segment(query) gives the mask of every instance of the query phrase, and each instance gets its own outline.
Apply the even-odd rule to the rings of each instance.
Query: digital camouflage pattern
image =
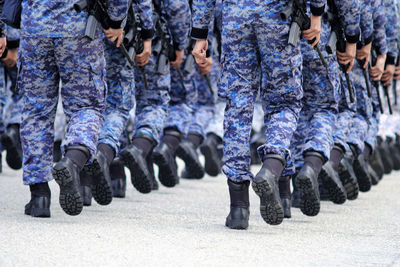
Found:
[[[23,179],[25,184],[31,184],[52,180],[51,170],[53,158],[54,122],[59,93],[59,79],[62,83],[61,95],[68,124],[63,149],[68,146],[79,145],[87,147],[91,155],[95,155],[99,130],[103,122],[103,115],[105,108],[105,96],[106,92],[105,75],[105,63],[103,51],[103,44],[101,39],[91,40],[85,37],[81,38],[30,38],[22,37],[20,48],[19,74],[18,86],[23,96],[23,106],[21,122],[21,139],[23,151]]]

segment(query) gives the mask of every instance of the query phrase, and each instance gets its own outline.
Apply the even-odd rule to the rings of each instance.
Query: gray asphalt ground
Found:
[[[86,207],[79,216],[72,217],[65,214],[58,204],[59,189],[55,182],[51,182],[52,194],[51,219],[39,219],[24,215],[23,210],[25,203],[29,201],[29,189],[21,184],[21,171],[14,171],[4,166],[0,179],[0,266],[190,266],[400,266],[400,172],[395,172],[384,177],[380,184],[367,193],[362,193],[357,200],[340,205],[323,202],[320,214],[316,217],[306,217],[297,209],[292,210],[292,219],[286,220],[279,226],[271,226],[264,223],[259,214],[258,208],[259,202],[258,197],[251,190],[251,211],[250,226],[247,231],[236,231],[227,229],[224,225],[229,208],[229,200],[225,177],[221,175],[216,178],[206,177],[200,181],[181,180],[180,186],[170,189],[160,186],[160,191],[145,195],[139,193],[129,184],[126,199],[113,199],[111,205],[103,207],[95,203],[90,207]],[[252,170],[257,172],[259,165]]]

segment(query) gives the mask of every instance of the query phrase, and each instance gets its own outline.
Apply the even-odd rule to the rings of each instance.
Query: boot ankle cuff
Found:
[[[276,154],[267,154],[263,156],[262,161],[263,162],[267,160],[268,159],[272,159],[270,158],[275,159],[281,161],[281,162],[283,166],[284,169],[286,165],[286,161],[285,158],[280,155]]]

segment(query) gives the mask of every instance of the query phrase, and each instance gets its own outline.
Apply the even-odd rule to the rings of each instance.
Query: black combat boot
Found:
[[[321,179],[318,179],[319,184],[320,200],[321,201],[330,201],[330,197],[328,189],[325,187]]]
[[[393,162],[391,158],[390,151],[388,147],[386,142],[384,141],[382,137],[378,136],[377,137],[377,144],[376,148],[379,152],[381,157],[384,168],[384,172],[385,174],[389,174],[393,169]]]
[[[176,155],[179,157],[185,162],[185,166],[187,174],[187,178],[197,179],[201,179],[205,176],[205,171],[201,163],[200,163],[196,148],[195,147],[192,143],[186,140],[183,140],[179,145],[178,150],[177,148]]]
[[[319,179],[323,182],[323,186],[328,192],[329,196],[329,200],[336,204],[342,204],[346,201],[347,197],[346,191],[339,177],[337,170],[335,170],[331,161],[327,161],[323,166],[319,175]]]
[[[265,130],[264,126],[259,132],[255,132],[251,137],[250,142],[251,164],[251,165],[255,165],[260,164],[262,163],[257,151],[258,147],[264,144],[265,144],[266,140]]]
[[[22,148],[20,138],[20,128],[19,124],[12,124],[8,126],[7,127],[5,132],[1,137],[1,141],[3,148],[7,150],[6,157],[6,161],[10,168],[17,170],[21,169],[22,165]]]
[[[234,182],[228,179],[227,184],[228,182],[230,197],[230,212],[226,219],[225,225],[230,228],[239,230],[248,228],[249,218],[249,186],[250,182],[248,181],[238,182]]]
[[[84,167],[80,173],[80,193],[83,200],[83,205],[86,206],[91,206],[92,202],[92,191],[93,181],[92,172],[88,173],[87,171],[90,169]]]
[[[375,172],[379,180],[381,180],[384,174],[384,169],[383,165],[382,160],[379,153],[377,149],[374,149],[371,156],[370,155],[369,163]]]
[[[164,186],[169,187],[174,187],[177,183],[178,179],[177,170],[177,166],[176,162],[175,157],[170,147],[165,143],[161,142],[153,151],[153,159],[154,163],[158,165],[159,169],[158,179]]]
[[[291,201],[290,184],[291,176],[281,176],[279,179],[279,191],[284,214],[284,218],[291,218]]]
[[[124,198],[126,194],[126,176],[123,163],[117,156],[110,165],[110,172],[112,188],[113,193],[113,197],[122,198]]]
[[[80,214],[83,208],[83,202],[82,198],[80,194],[79,174],[80,170],[77,164],[75,164],[69,157],[65,157],[54,165],[52,172],[54,178],[60,188],[60,192],[59,199],[60,205],[65,212],[70,215],[76,215]]]
[[[293,191],[291,195],[291,207],[298,208],[300,208],[300,193],[297,187],[296,186],[296,177],[300,169],[298,169],[294,175],[292,177],[292,181]]]
[[[300,208],[303,214],[310,216],[315,216],[319,214],[320,208],[320,199],[319,190],[318,175],[321,170],[324,159],[321,153],[314,151],[309,151],[304,154],[304,162],[303,166],[300,170],[296,178],[296,186],[300,192]]]
[[[123,161],[125,166],[127,166],[131,173],[131,181],[133,185],[139,192],[144,193],[150,193],[152,190],[153,184],[151,175],[148,169],[146,159],[147,157],[153,149],[155,143],[150,137],[143,136],[139,137],[135,137],[132,144],[122,150],[119,154],[120,159]],[[141,148],[138,147],[142,140],[146,144]],[[140,139],[135,142],[135,138]]]
[[[278,225],[282,222],[284,217],[284,213],[279,192],[279,179],[280,177],[286,162],[285,159],[278,155],[270,154],[264,157],[263,161],[263,165],[261,169],[255,177],[252,183],[252,187],[255,192],[260,198],[260,212],[262,217],[266,223],[273,225]]]
[[[83,201],[83,205],[86,206],[91,206],[92,198],[92,190],[90,186],[82,185],[80,187],[80,193],[82,197]]]
[[[398,150],[397,146],[396,148],[395,139],[391,137],[387,137],[386,140],[387,146],[389,150],[393,164],[393,170],[400,170],[400,150]]]
[[[50,217],[50,206],[51,194],[50,189],[47,182],[43,183],[39,183],[31,185],[30,184],[31,198],[30,202],[25,205],[25,214],[34,217]]]
[[[151,175],[153,185],[152,190],[159,190],[159,185],[155,177],[155,175],[153,163],[153,157],[152,153],[148,155],[147,160],[146,158],[148,168]]]
[[[354,171],[358,181],[359,189],[362,192],[366,192],[370,190],[371,188],[372,183],[371,182],[371,178],[369,174],[368,167],[363,154],[359,154],[355,159],[353,163],[353,165]]]
[[[88,173],[92,177],[93,181],[92,190],[92,194],[97,203],[101,205],[107,205],[111,203],[113,194],[111,182],[110,169],[110,161],[106,157],[104,153],[100,150],[98,150],[97,154],[92,163],[84,166],[84,172]]]
[[[349,200],[353,200],[357,199],[359,192],[359,187],[356,175],[355,175],[353,167],[353,163],[354,159],[351,151],[347,151],[349,152],[346,152],[344,158],[340,161],[339,168],[339,177],[343,185],[346,190],[347,198]]]
[[[211,133],[207,135],[207,136],[200,148],[201,153],[204,155],[205,163],[205,172],[209,175],[214,177],[218,175],[221,171],[222,161],[218,152],[218,145],[222,143],[222,142],[221,138],[214,134]]]

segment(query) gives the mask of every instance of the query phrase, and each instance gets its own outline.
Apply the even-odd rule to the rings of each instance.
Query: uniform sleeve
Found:
[[[334,0],[335,4],[338,10],[340,18],[344,23],[344,28],[347,42],[352,43],[358,43],[360,36],[360,4],[359,0]]]
[[[310,7],[311,13],[315,16],[319,16],[323,15],[325,9],[326,1],[327,0],[314,0],[310,2]]]
[[[141,35],[144,40],[152,39],[154,35],[154,27],[152,17],[153,8],[152,7],[152,1],[150,0],[137,0],[137,8],[142,24],[142,28]]]
[[[385,27],[386,22],[385,9],[382,4],[382,0],[374,0],[376,1],[372,1],[372,6],[373,28],[373,44],[374,48],[378,55],[386,54],[387,52],[386,34]]]
[[[397,15],[396,11],[395,2],[392,0],[384,0],[385,14],[387,19],[387,23],[385,24],[386,36],[386,40],[388,48],[387,58],[386,63],[389,64],[395,64],[396,59],[398,55],[398,45],[397,47],[399,35]]]
[[[188,45],[188,39],[190,27],[190,11],[189,4],[187,0],[168,0],[167,11],[168,28],[170,29],[172,37],[174,42],[174,46],[175,50],[181,50],[185,49]]]
[[[7,47],[10,49],[16,49],[19,47],[20,37],[20,30],[18,29],[16,29],[10,26],[7,26]]]
[[[192,17],[192,22],[191,37],[194,39],[207,39],[208,31],[208,26],[213,17],[215,4],[215,0],[193,0],[192,7],[193,12]]]
[[[372,10],[371,1],[369,0],[362,0],[362,3],[360,13],[360,20],[361,38],[362,44],[365,45],[371,43],[373,34],[373,27]]]
[[[125,18],[126,18],[128,10],[128,6],[130,1],[126,0],[109,0],[108,15],[110,16],[111,22],[111,28],[116,29],[123,27],[121,26]]]

